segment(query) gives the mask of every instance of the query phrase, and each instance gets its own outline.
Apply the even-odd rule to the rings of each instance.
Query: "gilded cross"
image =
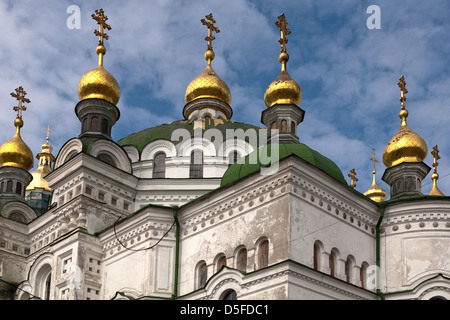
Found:
[[[201,19],[202,24],[208,27],[208,35],[205,39],[208,43],[207,49],[210,50],[212,50],[212,41],[216,39],[215,38],[212,34],[213,31],[217,33],[221,32],[220,31],[219,28],[215,27],[213,24],[217,22],[213,19],[213,16],[211,12],[210,14],[205,16],[206,20],[205,19]]]
[[[96,14],[91,15],[93,19],[97,22],[99,26],[99,30],[94,30],[94,34],[99,37],[99,45],[103,45],[103,40],[107,40],[109,39],[108,35],[104,32],[104,29],[111,30],[111,27],[105,22],[109,19],[108,18],[104,13],[103,9],[94,10]]]
[[[402,109],[405,109],[405,103],[406,99],[405,95],[406,93],[407,95],[408,91],[406,88],[406,84],[403,74],[399,79],[398,85],[401,91],[401,95],[400,100],[402,105]]]
[[[433,151],[430,153],[433,155],[434,159],[434,163],[432,164],[434,168],[434,172],[436,173],[437,167],[438,165],[437,160],[439,160],[440,159],[439,152],[437,145],[436,144],[433,148]]]
[[[11,93],[11,96],[17,99],[18,101],[18,106],[16,106],[12,109],[17,112],[17,118],[22,118],[22,111],[26,111],[27,108],[23,105],[21,104],[26,103],[30,103],[30,100],[26,98],[25,97],[25,96],[27,93],[23,88],[21,85],[20,87],[15,89],[16,92],[15,93]]]
[[[286,52],[286,45],[288,42],[286,35],[290,34],[291,32],[287,27],[287,21],[286,21],[284,13],[278,17],[278,21],[275,22],[276,26],[280,29],[281,35],[279,42],[281,45],[281,52]]]
[[[47,129],[45,129],[43,130],[47,132],[46,142],[47,141],[48,143],[49,139],[49,133],[53,133],[52,129],[51,131],[49,126],[49,124]]]
[[[372,157],[368,159],[372,161],[373,161],[373,173],[375,173],[375,167],[376,163],[380,163],[379,162],[375,157],[375,149],[372,149]]]
[[[354,168],[353,168],[348,175],[349,176],[351,180],[351,184],[350,187],[355,188],[353,187],[357,187],[356,186],[355,182],[359,180],[356,177],[356,172]]]

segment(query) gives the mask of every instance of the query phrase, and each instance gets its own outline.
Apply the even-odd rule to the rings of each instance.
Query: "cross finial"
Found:
[[[354,168],[353,168],[348,175],[350,177],[351,181],[350,187],[355,188],[356,186],[355,182],[359,180],[356,177],[356,172]]]
[[[10,93],[12,97],[16,98],[18,101],[18,106],[16,106],[12,109],[17,112],[17,118],[22,118],[22,111],[26,111],[27,108],[22,104],[25,103],[30,103],[30,101],[27,97],[26,99],[25,97],[27,93],[23,88],[21,85],[20,87],[15,89],[15,93]]]
[[[205,19],[201,19],[202,24],[208,27],[208,36],[204,38],[208,43],[207,50],[212,50],[212,41],[216,39],[215,38],[212,34],[213,31],[217,33],[221,33],[220,32],[219,28],[215,27],[214,24],[215,23],[216,23],[215,19],[213,19],[213,16],[211,12],[210,14],[205,16],[206,20]]]
[[[281,35],[279,42],[281,45],[281,52],[286,52],[286,45],[288,42],[286,35],[290,34],[291,32],[287,27],[287,21],[286,21],[284,13],[279,16],[278,17],[278,21],[275,22],[276,26],[280,29]]]
[[[406,88],[406,83],[404,77],[404,75],[402,75],[399,79],[398,85],[401,91],[401,95],[400,100],[402,105],[402,109],[405,109],[405,103],[406,99],[405,95],[406,93],[407,95],[408,91]]]
[[[433,151],[430,153],[433,155],[434,159],[434,163],[432,164],[434,168],[434,173],[438,172],[437,171],[438,162],[436,161],[440,159],[439,152],[437,145],[436,144],[433,148]]]
[[[376,172],[375,167],[376,163],[380,163],[379,162],[375,157],[375,149],[372,149],[372,157],[368,159],[372,161],[373,161],[373,174],[375,174],[375,170]]]
[[[49,133],[53,133],[52,129],[51,131],[49,126],[49,124],[47,129],[45,129],[43,130],[47,132],[47,135],[46,140],[48,144],[49,138]]]
[[[93,19],[97,22],[99,26],[99,30],[94,30],[94,34],[99,37],[99,45],[103,45],[103,40],[108,40],[109,36],[104,32],[104,29],[111,30],[111,27],[105,22],[109,19],[108,18],[104,13],[103,9],[97,9],[94,14],[91,15]]]

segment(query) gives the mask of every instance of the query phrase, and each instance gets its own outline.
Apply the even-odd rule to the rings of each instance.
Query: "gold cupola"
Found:
[[[31,172],[33,179],[26,189],[28,191],[30,191],[38,189],[42,189],[49,192],[53,192],[52,191],[44,177],[52,171],[52,166],[56,159],[52,154],[53,148],[49,143],[49,133],[52,132],[49,127],[44,130],[48,132],[47,133],[46,143],[41,146],[41,152],[35,156],[38,160],[38,165],[37,169]]]
[[[377,184],[375,175],[376,173],[375,167],[375,163],[378,163],[378,161],[375,157],[375,150],[373,150],[373,157],[368,159],[373,161],[373,172],[372,170],[373,179],[372,183],[368,190],[364,192],[364,195],[376,202],[382,202],[386,200],[387,198],[387,192]]]
[[[401,121],[401,126],[398,131],[385,147],[382,159],[386,167],[389,168],[404,162],[422,162],[425,158],[428,152],[428,148],[424,140],[416,133],[408,127],[406,120],[408,116],[408,112],[405,107],[405,103],[406,99],[405,94],[408,93],[403,75],[402,75],[398,84],[401,90],[401,110],[399,114]]]
[[[291,33],[287,26],[287,22],[284,13],[278,17],[276,24],[279,28],[281,32],[281,37],[279,41],[281,45],[281,52],[278,59],[281,64],[281,72],[278,76],[268,87],[265,92],[264,99],[266,106],[270,107],[276,104],[292,104],[299,105],[302,97],[302,92],[300,87],[296,81],[291,78],[287,71],[286,65],[289,59],[289,55],[286,51],[286,45],[288,41],[285,36]]]
[[[212,34],[213,31],[219,34],[220,30],[214,26],[215,21],[211,13],[205,17],[207,18],[201,20],[202,24],[208,27],[208,36],[204,39],[209,42],[204,56],[207,63],[205,70],[192,81],[187,87],[185,94],[185,102],[186,104],[200,98],[211,98],[220,100],[230,105],[231,101],[231,94],[228,85],[216,74],[211,65],[212,60],[216,57],[212,47],[212,42],[215,38]]]
[[[96,52],[98,56],[98,66],[92,70],[83,75],[78,84],[78,95],[80,100],[93,98],[106,100],[116,106],[120,98],[120,88],[117,81],[103,66],[103,57],[106,53],[106,49],[103,42],[104,40],[108,40],[108,35],[104,33],[104,29],[111,30],[111,27],[106,22],[107,18],[104,14],[103,8],[95,11],[96,15],[92,14],[92,18],[99,24],[99,31],[95,30],[93,33],[99,37],[99,43],[96,49]]]
[[[22,139],[20,134],[20,130],[23,126],[22,113],[26,108],[22,103],[30,103],[29,99],[25,98],[26,93],[21,86],[15,90],[15,93],[11,93],[12,96],[18,100],[18,106],[14,107],[14,111],[17,111],[17,116],[14,122],[14,126],[16,127],[16,132],[14,136],[0,147],[0,165],[3,167],[17,167],[29,171],[33,166],[33,155],[31,150],[28,146]]]

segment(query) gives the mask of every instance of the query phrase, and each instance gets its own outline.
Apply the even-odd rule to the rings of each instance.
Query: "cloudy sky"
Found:
[[[9,94],[22,85],[31,101],[23,116],[22,137],[36,155],[45,141],[47,125],[53,130],[49,138],[56,154],[68,139],[78,136],[81,126],[73,110],[78,101],[77,85],[82,75],[97,65],[95,50],[98,41],[93,32],[97,27],[91,16],[95,9],[103,8],[112,27],[106,45],[105,68],[116,77],[121,87],[121,98],[118,104],[122,116],[112,130],[115,141],[132,133],[156,125],[181,119],[186,87],[205,67],[206,29],[199,21],[212,12],[220,31],[213,43],[216,56],[212,67],[229,86],[232,96],[233,120],[262,126],[260,118],[265,106],[263,99],[266,88],[280,72],[278,39],[280,34],[274,23],[281,13],[285,13],[291,33],[288,38],[287,50],[290,56],[288,72],[301,86],[304,96],[299,106],[306,111],[304,122],[298,128],[299,140],[335,161],[346,176],[353,167],[357,173],[357,191],[364,192],[371,185],[373,163],[369,160],[373,147],[380,162],[376,166],[378,184],[388,191],[388,187],[381,179],[385,167],[381,160],[385,146],[400,127],[400,92],[396,82],[404,74],[408,90],[406,107],[409,112],[408,125],[427,141],[429,153],[425,161],[431,168],[433,159],[430,153],[434,145],[438,145],[440,152],[438,185],[446,195],[450,195],[450,125],[450,75],[449,2],[444,0],[422,1],[397,1],[251,0],[204,1],[190,0],[114,1],[9,0],[0,2],[0,142],[5,142],[13,136],[16,101]],[[69,6],[78,6],[80,10],[79,28],[68,28],[74,16]],[[381,20],[374,20],[373,11],[366,12],[370,5],[378,5]],[[423,184],[423,192],[427,194],[431,187],[430,172]],[[379,22],[381,29],[367,28],[371,24]]]

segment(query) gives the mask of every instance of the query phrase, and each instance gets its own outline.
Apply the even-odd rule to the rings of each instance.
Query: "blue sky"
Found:
[[[212,12],[220,31],[213,44],[216,57],[213,62],[214,71],[231,87],[233,120],[260,125],[261,112],[265,109],[264,91],[280,72],[278,39],[280,35],[275,23],[280,13],[285,13],[291,33],[288,37],[287,51],[290,56],[288,72],[301,86],[304,96],[299,106],[306,111],[304,122],[298,128],[299,140],[335,161],[346,177],[353,167],[357,173],[357,191],[364,192],[370,186],[372,177],[371,151],[373,147],[380,162],[377,166],[377,183],[388,191],[388,187],[381,179],[385,168],[381,160],[385,146],[400,127],[398,78],[404,74],[408,90],[406,107],[409,112],[408,125],[427,141],[429,152],[425,162],[431,167],[433,159],[430,153],[434,145],[438,145],[440,152],[438,185],[443,192],[450,195],[450,144],[447,138],[450,134],[449,118],[450,96],[449,58],[450,54],[449,23],[450,3],[444,0],[422,1],[313,1],[256,1],[234,0],[224,1],[170,0],[148,1],[92,1],[20,0],[0,2],[0,111],[0,142],[6,142],[14,133],[13,121],[16,113],[11,109],[16,103],[9,94],[20,85],[24,87],[31,102],[24,114],[23,138],[36,155],[45,141],[47,124],[54,131],[49,138],[56,154],[67,140],[80,134],[80,124],[74,112],[78,100],[77,85],[82,75],[97,65],[95,50],[98,41],[93,32],[97,27],[91,16],[95,9],[103,8],[111,26],[104,66],[120,82],[121,98],[118,104],[122,116],[112,130],[115,141],[131,133],[156,125],[181,119],[186,87],[205,67],[206,29],[199,21]],[[380,7],[381,29],[368,29],[367,20],[372,16],[366,10],[371,4]],[[80,29],[68,29],[67,21],[71,15],[66,9],[72,4],[80,8]],[[423,182],[423,192],[427,194],[431,186],[430,173]]]

